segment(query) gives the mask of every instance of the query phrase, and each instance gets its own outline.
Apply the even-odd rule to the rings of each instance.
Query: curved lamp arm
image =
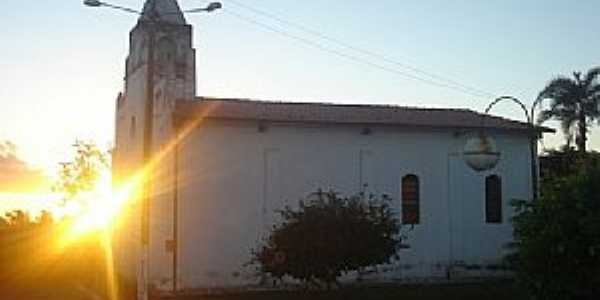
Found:
[[[94,7],[106,7],[114,9],[136,14],[140,15],[143,14],[139,11],[133,9],[104,2],[96,0],[86,0],[83,2],[85,6]]]
[[[485,111],[484,118],[489,112],[493,106],[500,102],[505,100],[509,100],[519,105],[525,114],[527,119],[527,123],[531,126],[532,132],[530,150],[532,182],[533,198],[536,199],[538,195],[538,179],[538,171],[536,157],[536,147],[538,138],[537,134],[533,134],[534,128],[535,108],[541,103],[544,98],[538,97],[533,103],[530,112],[527,108],[523,102],[516,98],[511,96],[503,96],[496,98],[493,102],[489,104]]]
[[[512,96],[502,96],[497,98],[493,101],[493,102],[489,104],[485,111],[485,115],[488,115],[489,112],[496,104],[505,100],[510,100],[517,104],[518,104],[525,114],[527,121],[529,124],[533,124],[533,118],[532,114],[530,114],[525,104],[518,99]],[[533,114],[533,109],[538,101],[537,99],[536,102],[532,107],[532,112]]]
[[[84,0],[83,3],[85,6],[92,7],[106,7],[122,11],[139,15],[143,15],[143,12],[133,9],[97,0]],[[199,8],[191,9],[183,11],[183,13],[211,12],[220,9],[224,6],[219,2],[210,2],[207,6],[203,8]],[[169,14],[176,14],[179,12],[166,13]],[[155,21],[154,19],[150,21]]]

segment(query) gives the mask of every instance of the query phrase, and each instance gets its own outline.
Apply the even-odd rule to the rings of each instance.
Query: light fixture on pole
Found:
[[[469,138],[465,144],[463,151],[463,157],[468,166],[477,171],[484,171],[492,169],[497,165],[501,157],[501,153],[498,151],[497,146],[493,138],[487,135],[482,129],[477,135]]]
[[[533,199],[537,198],[538,181],[537,158],[537,143],[538,135],[534,123],[534,110],[542,99],[538,98],[533,104],[529,113],[526,106],[517,98],[510,96],[502,96],[493,100],[488,106],[482,116],[482,123],[479,133],[475,136],[467,140],[463,150],[463,157],[468,166],[474,170],[479,172],[493,169],[497,164],[501,158],[501,154],[497,148],[495,141],[486,133],[485,120],[493,106],[502,101],[509,100],[519,105],[525,114],[527,123],[530,131],[530,157]]]
[[[219,2],[211,2],[204,8],[200,8],[183,11],[185,13],[191,13],[203,11],[208,12],[212,12],[214,11],[222,8],[222,4]]]
[[[95,0],[85,0],[84,3],[84,5],[92,7],[98,7],[102,5],[102,2]]]
[[[141,14],[141,12],[130,8],[114,5],[109,3],[96,0],[84,0],[83,3],[85,6],[92,7],[106,7],[120,10],[125,11],[130,13]],[[220,9],[224,6],[219,2],[210,2],[206,7],[202,8],[197,8],[183,11],[183,13],[211,12]]]

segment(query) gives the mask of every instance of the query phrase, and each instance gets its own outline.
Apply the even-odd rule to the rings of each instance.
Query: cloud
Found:
[[[50,185],[50,181],[41,170],[34,169],[16,155],[17,149],[16,145],[8,141],[0,141],[0,193],[26,193],[47,192]]]

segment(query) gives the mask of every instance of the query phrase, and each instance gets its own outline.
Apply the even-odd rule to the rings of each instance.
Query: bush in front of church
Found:
[[[600,159],[590,156],[586,159],[578,161],[570,173],[561,173],[544,179],[542,192],[540,198],[531,202],[523,201],[516,201],[517,215],[514,219],[514,238],[517,251],[509,257],[517,272],[517,279],[538,299],[600,299]]]
[[[260,267],[261,272],[280,279],[286,276],[299,280],[306,284],[314,284],[321,287],[323,283],[328,287],[337,282],[337,278],[347,272],[356,271],[369,266],[387,263],[396,256],[404,237],[401,233],[401,223],[391,207],[391,198],[385,195],[378,197],[362,193],[349,197],[342,197],[338,193],[317,191],[301,201],[297,209],[286,207],[278,212],[283,222],[275,226],[263,245],[254,254],[254,260]]]

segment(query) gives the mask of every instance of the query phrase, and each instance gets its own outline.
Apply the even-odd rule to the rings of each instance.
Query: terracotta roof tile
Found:
[[[321,103],[260,101],[255,100],[200,97],[195,101],[177,101],[177,115],[181,117],[193,118],[201,115],[206,118],[232,119],[243,120],[259,120],[275,122],[335,123],[356,124],[370,124],[408,126],[470,128],[477,128],[483,125],[488,128],[519,130],[527,130],[530,126],[526,123],[490,115],[486,116],[471,110],[463,109],[446,109],[407,107],[388,105],[356,105]],[[538,127],[539,131],[552,132],[555,130],[545,127]]]

